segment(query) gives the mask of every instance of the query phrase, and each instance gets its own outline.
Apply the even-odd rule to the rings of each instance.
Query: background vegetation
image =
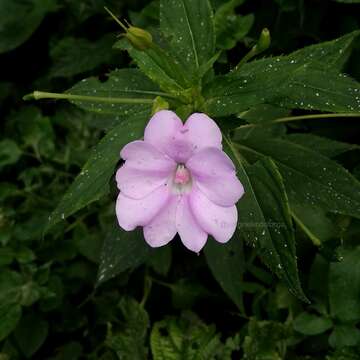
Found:
[[[296,299],[258,257],[256,249],[246,245],[241,238],[229,249],[226,259],[208,267],[203,253],[197,256],[185,250],[177,241],[154,252],[146,247],[136,231],[117,254],[106,239],[118,239],[118,230],[114,225],[114,203],[117,192],[112,178],[110,182],[110,194],[57,224],[43,237],[50,215],[90,155],[92,148],[105,133],[123,118],[117,116],[86,112],[68,103],[59,101],[23,102],[22,97],[35,89],[62,92],[87,76],[98,76],[103,83],[111,70],[134,65],[126,52],[112,48],[121,29],[104,11],[104,5],[120,16],[145,29],[157,26],[159,2],[120,0],[0,0],[0,6],[0,134],[0,360],[33,358],[58,360],[93,359],[243,359],[264,360],[287,359],[360,359],[360,221],[349,216],[296,209],[306,217],[308,232],[296,225],[296,239],[300,279],[309,303]],[[353,1],[301,0],[257,0],[237,1],[213,0],[218,49],[223,50],[215,66],[218,73],[224,73],[235,66],[255,42],[263,28],[269,28],[272,40],[266,56],[287,54],[302,47],[340,37],[359,28],[360,5]],[[312,143],[307,145],[318,153],[334,159],[360,179],[359,137],[359,118],[315,120],[291,123],[281,128],[271,128],[270,132],[287,131],[301,144],[303,134],[311,134]],[[352,51],[343,71],[360,81],[360,41],[354,36]],[[99,268],[105,256],[117,256],[116,269]],[[254,118],[271,117],[269,107],[252,114]],[[214,267],[225,275],[217,282],[213,275]],[[303,114],[303,110],[294,110],[291,115]],[[207,251],[219,251],[210,244]],[[285,115],[276,113],[273,118]]]

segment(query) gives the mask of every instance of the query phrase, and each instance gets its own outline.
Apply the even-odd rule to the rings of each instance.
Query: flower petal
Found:
[[[175,162],[159,150],[154,146],[146,142],[138,140],[140,141],[133,141],[128,144],[121,150],[120,155],[126,162],[127,166],[132,167],[137,169],[148,170],[168,171],[169,172],[173,170],[176,166]]]
[[[194,151],[198,151],[204,148],[209,147],[214,147],[222,150],[222,135],[221,131],[215,121],[203,113],[194,113],[186,120],[183,131],[187,139],[191,144]]]
[[[202,249],[205,244],[207,240],[207,233],[200,227],[195,218],[190,207],[189,202],[189,196],[182,196],[177,209],[176,214],[176,227],[182,242],[188,249],[197,253]]]
[[[225,207],[219,206],[210,201],[201,191],[194,187],[190,196],[190,206],[198,224],[200,225],[202,229],[215,238],[215,240],[221,243],[226,243],[233,235],[236,229],[238,215],[236,206]]]
[[[125,230],[128,231],[134,230],[138,226],[147,226],[165,205],[170,197],[170,194],[166,186],[162,186],[143,199],[138,200],[130,198],[120,192],[117,199],[116,206],[116,213],[119,225]]]
[[[143,231],[145,240],[150,246],[154,247],[158,247],[163,246],[170,242],[175,236],[177,232],[176,225],[176,211],[179,200],[177,196],[170,196],[167,201],[167,202],[160,212],[154,218],[148,225],[144,227]]]
[[[221,150],[214,148],[205,148],[192,156],[185,165],[190,171],[194,181],[202,192],[214,203],[221,206],[232,206],[240,199],[244,192],[243,186],[236,177],[235,168],[230,158]]]
[[[144,136],[144,142],[151,144],[164,153],[167,154],[172,152],[172,147],[176,136],[180,131],[183,127],[182,121],[173,111],[163,110],[156,113],[150,120],[145,129]]]
[[[117,170],[116,176],[117,186],[120,191],[126,196],[135,199],[141,199],[145,197],[158,188],[166,183],[170,175],[166,172],[140,170],[135,168],[129,167],[127,163],[126,163]]]

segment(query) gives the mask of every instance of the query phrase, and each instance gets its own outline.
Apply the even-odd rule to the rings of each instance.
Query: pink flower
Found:
[[[117,171],[116,180],[120,191],[116,205],[116,213],[120,227],[127,231],[133,230],[138,226],[142,226],[145,239],[150,246],[159,247],[168,244],[178,232],[182,242],[191,251],[198,252],[204,247],[209,233],[220,243],[226,243],[235,232],[237,221],[237,210],[235,204],[244,193],[243,186],[236,177],[235,168],[231,160],[222,150],[222,134],[215,122],[205,114],[199,113],[192,114],[184,125],[174,112],[164,110],[156,113],[150,120],[145,129],[144,140],[131,142],[122,149],[120,154],[126,163]]]

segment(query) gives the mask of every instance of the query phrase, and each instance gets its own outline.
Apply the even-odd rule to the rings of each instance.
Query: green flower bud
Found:
[[[257,44],[256,46],[258,52],[262,52],[268,49],[270,45],[271,41],[270,33],[268,29],[266,28],[265,27],[262,31]]]

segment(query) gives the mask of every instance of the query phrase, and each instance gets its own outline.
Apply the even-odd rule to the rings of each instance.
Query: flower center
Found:
[[[175,184],[184,185],[188,184],[191,179],[191,176],[189,170],[183,165],[178,165],[177,169],[176,170],[174,178],[174,182]]]
[[[191,190],[192,184],[191,174],[189,170],[182,164],[179,164],[177,167],[172,179],[172,190],[177,194],[182,194],[187,193]]]

